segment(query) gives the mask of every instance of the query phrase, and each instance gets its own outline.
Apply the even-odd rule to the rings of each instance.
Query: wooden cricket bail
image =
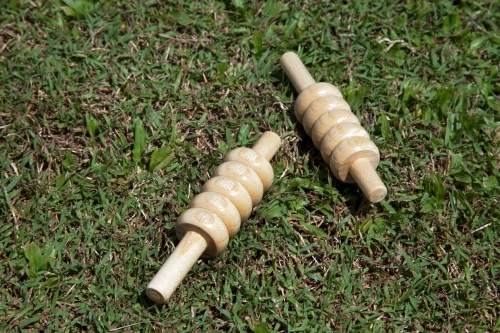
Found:
[[[380,159],[379,150],[373,142],[366,138],[357,136],[355,137],[348,138],[340,142],[331,153],[329,162],[331,170],[338,179],[345,182],[349,174],[351,165],[355,160],[363,158],[368,160],[374,169],[377,167]]]
[[[256,206],[262,200],[263,192],[263,185],[258,175],[253,169],[246,165],[237,161],[228,161],[218,166],[214,172],[214,176],[225,176],[231,178],[241,184],[246,189],[250,196],[252,201],[252,207]]]
[[[321,155],[325,162],[329,163],[331,154],[340,143],[345,140],[350,138],[357,137],[361,137],[369,139],[369,135],[363,127],[355,123],[345,122],[334,126],[326,133],[321,141],[320,148]]]
[[[330,96],[338,97],[342,98],[342,95],[338,89],[338,88],[328,83],[320,82],[312,85],[307,88],[297,97],[294,107],[294,113],[297,119],[301,123],[303,123],[303,118],[304,114],[313,101],[323,97]]]
[[[349,123],[360,125],[360,123],[358,119],[351,111],[343,109],[338,109],[336,110],[331,110],[326,112],[322,115],[319,118],[315,123],[312,129],[312,137],[313,143],[316,148],[320,149],[324,139],[325,135],[336,126],[340,124]]]
[[[320,150],[323,159],[328,162],[335,177],[344,182],[356,182],[370,202],[378,202],[386,196],[387,190],[375,170],[378,164],[380,157],[378,149],[373,142],[369,140],[369,135],[352,112],[349,105],[343,98],[338,88],[328,83],[316,83],[298,56],[292,52],[287,52],[279,59],[282,67],[299,94],[294,105],[294,111],[298,121],[302,123],[307,134],[312,137],[314,145]]]
[[[157,304],[166,303],[173,293],[199,257],[214,257],[221,254],[227,247],[229,239],[235,235],[240,228],[241,222],[246,220],[249,216],[253,207],[261,201],[264,192],[271,186],[274,176],[269,161],[274,155],[281,144],[281,138],[273,132],[265,132],[257,141],[252,148],[236,149],[230,152],[226,157],[224,162],[216,168],[214,175],[202,187],[202,192],[194,197],[186,211],[179,216],[175,229],[180,242],[176,248],[148,285],[146,289],[146,295]]]
[[[332,95],[321,97],[313,101],[306,109],[303,115],[303,126],[306,132],[310,136],[312,136],[312,129],[317,121],[321,116],[327,112],[332,111],[343,110],[348,111],[348,113],[352,114],[350,107],[346,101],[341,97],[336,96]]]
[[[254,150],[252,149],[241,147],[242,148],[237,148],[228,153],[224,159],[224,161],[236,161],[244,164],[250,167],[257,174],[261,181],[263,186],[263,191],[267,191],[271,186],[273,182],[274,178],[274,173],[271,165],[268,160],[263,157]]]
[[[240,213],[236,206],[226,197],[218,193],[212,192],[202,192],[195,196],[189,204],[189,208],[193,208],[196,207],[205,209],[215,214],[222,220],[228,231],[229,238],[232,238],[239,230],[242,223]]]
[[[178,217],[175,228],[176,234],[179,239],[183,238],[187,232],[191,231],[201,235],[206,239],[207,247],[201,256],[205,258],[210,258],[220,255],[226,248],[229,240],[229,236],[227,228],[223,221],[215,214],[203,208],[194,207],[188,209]]]
[[[211,178],[202,186],[201,191],[204,192],[213,192],[221,195],[227,198],[235,205],[238,210],[240,217],[242,221],[246,221],[251,214],[252,206],[252,199],[246,188],[240,183],[229,177],[225,176],[215,176]]]

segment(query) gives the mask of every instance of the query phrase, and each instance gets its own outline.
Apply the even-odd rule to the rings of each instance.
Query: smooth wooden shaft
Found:
[[[146,289],[147,296],[157,304],[162,304],[166,302],[179,285],[188,272],[206,249],[208,245],[207,242],[203,236],[193,231],[189,231],[184,236],[176,248],[148,285]]]
[[[254,145],[252,149],[264,158],[270,161],[275,154],[279,148],[281,144],[281,140],[279,136],[271,131],[264,132],[262,135]]]
[[[387,189],[379,177],[377,173],[368,159],[364,158],[361,158],[356,160],[350,165],[349,172],[370,202],[375,203],[381,201],[387,194]]]
[[[298,55],[293,52],[287,52],[281,57],[280,62],[282,67],[298,93],[300,93],[310,86],[314,84],[315,81],[306,68],[298,56]]]

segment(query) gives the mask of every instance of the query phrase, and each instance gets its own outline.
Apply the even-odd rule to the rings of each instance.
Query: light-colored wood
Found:
[[[215,176],[208,180],[202,187],[201,192],[214,192],[222,195],[229,199],[237,208],[240,214],[240,217],[242,222],[247,220],[251,213],[252,207],[252,199],[250,195],[243,185],[236,181],[231,178],[224,176]]]
[[[211,258],[217,256],[223,252],[227,246],[229,239],[229,234],[223,221],[215,214],[203,208],[194,207],[188,209],[178,217],[175,228],[176,234],[179,239],[182,239],[187,232],[191,231],[199,233],[205,238],[207,245],[206,249],[203,253],[202,256],[206,258]]]
[[[230,239],[240,230],[241,220],[240,214],[237,208],[229,199],[222,195],[214,192],[202,192],[195,196],[191,201],[188,208],[192,208],[196,207],[205,209],[217,215],[224,223],[227,229]]]
[[[281,145],[281,140],[279,136],[273,132],[269,131],[265,131],[262,135],[257,141],[251,149],[268,161],[273,157]]]
[[[311,85],[315,83],[315,81],[310,74],[298,56],[298,55],[292,52],[287,52],[281,57],[280,62],[282,67],[287,75],[294,86],[297,92],[300,93],[304,90]]]
[[[214,176],[225,176],[230,178],[241,184],[248,192],[252,200],[252,207],[256,206],[262,200],[263,192],[263,186],[261,181],[259,177],[255,171],[248,166],[242,163],[235,161],[228,161],[230,162],[225,162],[217,167],[214,172]]]
[[[294,113],[298,121],[301,123],[303,122],[303,116],[306,110],[312,102],[322,97],[331,95],[339,97],[342,97],[342,95],[338,89],[338,88],[328,83],[321,82],[310,86],[301,93],[297,98],[294,107]]]
[[[350,174],[355,180],[369,201],[375,203],[380,201],[386,197],[387,193],[387,189],[381,180],[373,167],[372,163],[368,159],[362,158],[356,160],[351,164],[350,169]]]
[[[332,173],[340,180],[346,182],[356,182],[370,202],[377,202],[383,199],[388,192],[375,170],[380,158],[378,149],[373,142],[369,140],[369,135],[360,125],[359,121],[353,113],[337,87],[327,83],[315,83],[298,56],[291,51],[282,56],[280,61],[284,70],[299,94],[294,105],[294,112],[298,121],[302,123],[307,134],[312,137],[314,145],[321,151],[323,159],[329,163]]]
[[[225,156],[224,161],[236,161],[244,164],[252,168],[256,172],[259,177],[261,181],[263,186],[263,190],[266,191],[270,188],[273,182],[274,178],[274,173],[271,165],[268,160],[263,157],[259,154],[253,149],[241,147],[242,148],[237,148],[231,151]]]
[[[196,232],[188,232],[182,239],[167,260],[146,287],[146,295],[157,304],[162,304],[166,302],[177,288],[185,276],[196,262],[207,247],[207,242],[203,236]]]
[[[313,143],[316,148],[320,149],[323,140],[326,134],[334,127],[340,124],[347,123],[357,124],[360,125],[358,118],[350,111],[343,109],[338,109],[336,110],[331,110],[326,112],[322,115],[319,118],[315,123],[312,130],[312,137]]]
[[[335,126],[328,131],[323,138],[321,142],[320,151],[323,158],[325,162],[329,163],[331,154],[338,144],[347,139],[355,137],[363,137],[369,139],[369,135],[363,127],[358,124],[352,123],[342,123]]]
[[[179,216],[176,225],[177,237],[182,240],[159,271],[148,285],[146,291],[147,296],[155,302],[161,304],[166,302],[178,286],[184,277],[199,257],[215,257],[224,251],[230,238],[234,236],[240,228],[241,222],[246,220],[250,216],[252,207],[261,201],[264,191],[270,188],[274,178],[273,171],[269,161],[282,143],[279,136],[271,132],[265,132],[255,144],[252,149],[242,148],[234,150],[227,155],[225,161],[215,170],[214,175],[202,186],[201,193],[195,196],[186,211]]]
[[[370,140],[364,137],[352,137],[339,143],[330,156],[330,168],[333,174],[340,180],[348,183],[349,170],[352,163],[356,160],[362,158],[369,160],[374,170],[378,166],[379,158],[379,151],[375,144]]]
[[[330,95],[317,99],[312,102],[306,110],[303,116],[303,126],[307,134],[310,136],[312,135],[312,129],[318,119],[326,112],[331,111],[342,110],[346,110],[352,114],[350,107],[346,101],[342,98],[334,95]]]

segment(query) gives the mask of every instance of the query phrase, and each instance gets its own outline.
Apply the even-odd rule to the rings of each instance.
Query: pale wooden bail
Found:
[[[335,177],[344,182],[356,182],[370,202],[378,202],[386,196],[387,190],[375,170],[379,162],[380,155],[378,149],[373,142],[369,140],[368,133],[359,125],[359,121],[353,113],[337,87],[325,82],[316,83],[298,56],[292,52],[287,52],[280,59],[281,66],[299,94],[294,106],[294,112],[297,119],[304,127],[307,134],[312,137],[314,145],[319,149],[324,160],[328,162]]]
[[[280,62],[283,69],[290,80],[299,94],[308,87],[314,84],[315,81],[306,68],[298,56],[298,55],[293,52],[287,52],[281,57]]]
[[[263,134],[257,141],[252,148],[252,149],[268,161],[273,157],[279,148],[281,144],[281,140],[279,136],[271,131],[268,131],[263,133]]]
[[[166,303],[185,276],[200,257],[214,257],[220,254],[226,249],[229,239],[234,236],[239,229],[241,222],[246,220],[250,216],[252,208],[261,201],[263,194],[271,185],[273,181],[273,172],[269,162],[281,145],[281,140],[279,136],[271,132],[265,132],[255,144],[252,149],[244,148],[238,148],[230,152],[223,163],[215,170],[214,176],[202,186],[202,193],[195,196],[186,211],[179,216],[176,226],[176,232],[180,242],[173,252],[148,285],[146,289],[146,294],[150,299],[159,304]]]

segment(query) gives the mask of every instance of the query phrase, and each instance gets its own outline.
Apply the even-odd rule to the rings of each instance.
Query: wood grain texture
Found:
[[[241,184],[247,191],[250,195],[252,202],[252,207],[257,205],[262,200],[263,192],[263,186],[260,178],[254,170],[248,166],[242,163],[235,161],[228,161],[230,162],[225,162],[217,167],[214,172],[214,176],[225,176],[230,178]]]
[[[298,121],[301,123],[303,122],[303,116],[310,104],[321,97],[330,96],[330,95],[342,98],[342,95],[338,89],[338,88],[328,83],[322,83],[324,82],[314,84],[303,91],[297,98],[294,107],[294,113]]]
[[[298,93],[300,93],[310,86],[315,83],[315,81],[310,74],[300,59],[295,53],[291,52],[287,52],[280,58],[281,65],[284,70]]]
[[[375,203],[380,201],[384,199],[387,194],[387,188],[380,179],[377,174],[372,164],[369,159],[361,158],[354,161],[351,165],[350,169],[350,173],[360,187],[367,198],[371,202]]]
[[[188,272],[207,248],[207,242],[203,236],[196,232],[188,232],[180,242],[174,251],[146,287],[146,294],[153,302],[160,304],[167,302],[170,297],[180,284]]]
[[[354,123],[345,122],[337,125],[330,129],[324,136],[321,142],[320,151],[323,158],[325,162],[329,163],[331,154],[336,147],[343,141],[350,138],[357,137],[363,137],[369,139],[369,135],[363,127],[358,124]]]
[[[230,200],[237,208],[239,212],[242,221],[246,221],[250,215],[252,208],[252,199],[250,195],[243,185],[233,179],[226,176],[215,176],[208,180],[202,187],[202,192],[212,192],[217,193],[224,196]]]
[[[333,95],[329,95],[315,100],[310,104],[304,113],[303,118],[303,126],[307,134],[310,136],[312,135],[312,129],[319,118],[325,113],[330,111],[345,110],[352,114],[351,109],[347,102],[343,98]]]
[[[299,94],[294,105],[294,112],[297,119],[303,126],[306,133],[312,137],[313,143],[320,151],[323,159],[329,163],[331,170],[335,177],[344,182],[356,182],[370,202],[377,202],[383,199],[388,192],[375,170],[378,165],[380,158],[379,150],[369,138],[368,133],[361,127],[358,119],[351,111],[350,107],[336,87],[328,83],[315,83],[298,56],[289,51],[283,55],[280,60],[282,67]]]
[[[195,196],[191,201],[188,208],[192,208],[196,207],[205,209],[217,215],[224,223],[227,229],[230,239],[240,230],[241,220],[240,214],[237,208],[229,199],[222,195],[214,192],[202,192]]]
[[[267,130],[257,141],[251,149],[268,161],[273,157],[281,145],[281,140],[279,136],[273,132]]]
[[[263,157],[253,149],[245,148],[243,147],[234,149],[225,156],[224,161],[236,161],[244,164],[252,168],[256,173],[259,177],[261,181],[263,186],[263,190],[266,191],[270,188],[273,182],[274,178],[274,173],[271,165],[268,160]]]
[[[350,111],[344,109],[328,110],[322,115],[318,119],[315,123],[312,129],[312,137],[313,143],[316,148],[320,149],[323,140],[326,134],[334,127],[340,124],[347,123],[357,124],[360,125],[358,118]]]
[[[239,148],[232,151],[226,156],[225,162],[218,166],[214,172],[214,176],[202,186],[201,193],[194,197],[186,211],[179,216],[176,225],[176,235],[181,240],[178,246],[148,285],[146,291],[147,296],[155,302],[161,304],[167,301],[199,257],[214,257],[220,254],[226,249],[229,239],[235,235],[240,228],[241,222],[246,220],[250,215],[253,207],[261,201],[264,191],[270,188],[274,178],[273,171],[269,161],[281,145],[281,138],[273,132],[265,132],[254,145],[252,149],[244,148]]]

